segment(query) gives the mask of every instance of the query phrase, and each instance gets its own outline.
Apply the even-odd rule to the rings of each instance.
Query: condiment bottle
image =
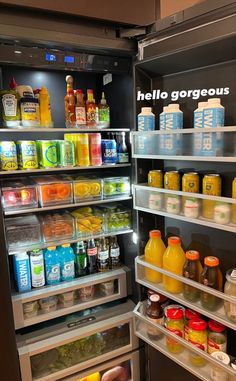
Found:
[[[235,268],[228,270],[226,274],[226,278],[227,280],[224,287],[224,293],[228,295],[236,298],[236,268]],[[224,306],[225,312],[228,318],[229,319],[235,323],[236,323],[236,301],[235,303],[225,300],[224,302]]]
[[[69,75],[70,76],[66,76],[67,90],[67,91],[66,95],[64,99],[65,115],[66,127],[75,127],[76,122],[75,107],[75,100],[73,86],[73,77]]]
[[[204,320],[200,319],[189,320],[189,323],[188,342],[189,342],[198,348],[204,351],[208,350],[207,349],[207,324]],[[204,358],[196,353],[192,352],[190,352],[189,358],[191,363],[195,366],[204,366],[206,362]]]
[[[146,313],[147,319],[154,323],[161,325],[163,324],[163,309],[161,308],[160,301],[160,296],[156,294],[152,294],[150,297],[149,302],[147,306]],[[162,334],[159,330],[151,325],[148,324],[147,331],[149,338],[153,340],[160,338]]]
[[[199,258],[199,252],[194,250],[191,250],[186,252],[185,257],[186,255],[186,259],[183,270],[183,277],[184,277],[197,282],[200,282],[200,276],[202,272],[202,267]],[[185,299],[189,301],[193,302],[197,301],[200,297],[200,290],[194,287],[184,283],[183,286],[183,294]]]
[[[207,350],[210,355],[214,352],[220,351],[222,352],[226,352],[227,346],[227,340],[226,327],[220,323],[217,322],[213,320],[209,320],[208,323],[208,327],[209,331],[208,335]]]
[[[163,264],[163,255],[166,249],[165,245],[161,238],[161,232],[158,230],[153,230],[149,232],[149,240],[146,245],[145,248],[144,260],[155,266],[162,268]],[[150,269],[147,267],[145,267],[145,278],[149,281],[155,283],[160,283],[162,280],[162,274],[157,271]]]
[[[76,125],[77,127],[81,126],[86,125],[86,112],[84,100],[84,95],[82,90],[81,89],[77,89],[79,90],[76,90]]]
[[[181,246],[181,239],[178,237],[170,237],[168,240],[168,246],[164,253],[163,258],[163,269],[164,269],[177,275],[182,276],[184,263],[185,263],[185,254]],[[173,278],[163,274],[163,283],[165,290],[171,293],[178,293],[182,292],[183,288],[183,283]]]
[[[189,326],[189,322],[190,320],[199,319],[200,317],[200,313],[197,312],[190,309],[186,309],[185,312],[185,321],[184,332],[184,336],[185,340],[188,340]]]
[[[13,77],[9,85],[10,89],[11,90],[2,90],[0,91],[1,101],[1,107],[0,107],[3,120],[5,126],[8,127],[16,127],[20,125],[21,116],[20,105],[20,96],[16,89],[17,84],[14,78]]]
[[[184,337],[184,312],[182,308],[177,306],[175,306],[169,305],[165,310],[165,314],[166,318],[165,325],[168,330],[174,334],[182,338]],[[182,352],[184,348],[183,347],[180,343],[176,341],[171,337],[170,336],[166,336],[166,345],[169,352],[176,354]]]
[[[40,125],[43,127],[48,127],[52,126],[52,119],[51,114],[50,99],[49,94],[47,89],[44,85],[40,90],[39,94],[39,98],[40,116]]]
[[[87,92],[86,112],[87,121],[87,125],[90,127],[92,127],[96,126],[96,104],[94,100],[93,91],[92,89],[88,89]]]
[[[155,294],[159,296],[160,298],[160,304],[163,311],[164,311],[165,308],[169,305],[170,301],[167,297],[150,289],[148,289],[147,293],[148,301],[150,301],[150,299],[151,295]]]
[[[102,92],[102,97],[100,102],[98,106],[98,107],[99,127],[104,128],[108,128],[110,125],[110,110],[109,106],[108,106],[106,101],[104,92]]]
[[[204,267],[201,276],[201,283],[204,285],[217,290],[220,291],[222,290],[222,276],[221,272],[219,268],[219,260],[217,257],[209,256],[204,258]],[[216,310],[219,306],[220,302],[220,299],[215,296],[210,294],[210,293],[203,291],[201,291],[201,303],[204,308],[208,310],[212,311]]]

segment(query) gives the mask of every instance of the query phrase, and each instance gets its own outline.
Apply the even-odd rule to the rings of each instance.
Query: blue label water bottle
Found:
[[[17,289],[19,292],[23,292],[31,290],[31,281],[30,268],[30,264],[29,257],[26,252],[25,252],[14,255],[14,268],[15,280]]]
[[[69,281],[74,279],[75,277],[75,255],[73,250],[70,245],[71,244],[64,244],[58,249],[59,253],[60,262],[61,280],[64,281]]]

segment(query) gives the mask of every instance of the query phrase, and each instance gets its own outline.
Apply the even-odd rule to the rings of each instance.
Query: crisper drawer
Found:
[[[70,377],[64,378],[62,381],[113,381],[115,376],[117,380],[121,379],[124,381],[140,381],[139,355],[139,351],[135,351],[123,356],[120,356],[112,360],[91,368],[83,372],[78,373]]]
[[[41,288],[25,293],[12,295],[12,299],[15,325],[16,329],[25,327],[66,315],[122,298],[127,296],[127,277],[129,274],[127,267],[118,269],[104,273],[100,273],[76,279],[70,282],[62,283],[58,285]]]
[[[97,312],[89,314],[85,314],[82,318],[72,321],[67,320],[63,326],[60,325],[39,331],[35,331],[28,335],[24,335],[18,338],[18,349],[21,369],[22,381],[56,381],[94,366],[116,356],[121,355],[138,348],[138,341],[133,332],[133,328],[132,311],[134,307],[133,302],[129,301],[127,302],[118,304],[112,307],[97,308]]]
[[[138,304],[134,311],[134,324],[135,334],[141,339],[163,354],[165,355],[178,364],[203,381],[219,380],[236,381],[236,371],[228,365],[226,365],[216,359],[194,345],[168,330],[162,325],[150,321],[146,315],[146,301],[145,301]]]

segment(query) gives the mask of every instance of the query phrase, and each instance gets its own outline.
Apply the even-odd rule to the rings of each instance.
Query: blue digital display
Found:
[[[65,56],[64,58],[64,62],[67,63],[74,63],[75,62],[75,58],[72,56]]]
[[[45,55],[45,60],[49,62],[56,62],[56,55],[47,53]]]

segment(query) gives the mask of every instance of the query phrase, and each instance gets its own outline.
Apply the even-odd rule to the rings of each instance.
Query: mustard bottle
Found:
[[[50,97],[47,88],[44,86],[43,86],[39,94],[40,113],[40,121],[41,127],[52,127],[51,106],[50,108]]]

